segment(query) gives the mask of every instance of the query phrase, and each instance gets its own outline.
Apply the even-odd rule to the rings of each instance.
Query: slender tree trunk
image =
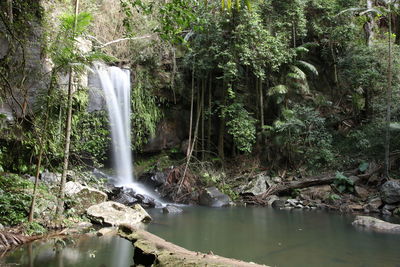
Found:
[[[50,109],[50,102],[53,90],[54,85],[53,83],[54,71],[51,76],[50,86],[49,89],[46,101],[46,110],[45,119],[41,135],[39,132],[39,148],[38,161],[36,166],[35,181],[33,193],[32,198],[29,215],[28,221],[31,222],[33,221],[34,212],[37,194],[37,190],[39,183],[40,170],[42,162],[44,150],[45,134],[47,133],[49,117]]]
[[[374,40],[375,36],[374,30],[376,26],[375,20],[374,19],[374,15],[370,12],[367,14],[368,20],[364,25],[364,27],[366,42],[367,46],[371,46]],[[372,0],[367,0],[367,9],[372,9],[374,4],[374,1]]]
[[[72,127],[72,111],[73,89],[73,71],[72,66],[69,71],[68,93],[67,108],[66,124],[65,131],[65,144],[64,151],[63,170],[61,178],[60,188],[59,195],[59,202],[57,207],[56,216],[59,217],[61,216],[64,210],[65,187],[68,168],[70,148],[71,135]],[[79,6],[79,0],[75,0],[75,11],[74,32],[74,36],[76,31]]]
[[[264,118],[264,105],[263,88],[263,83],[262,79],[259,79],[259,88],[260,94],[259,92],[260,98],[260,112],[261,130],[263,129],[265,121]]]
[[[192,74],[191,89],[191,103],[190,114],[189,133],[188,145],[186,155],[188,158],[191,150],[192,129],[193,127],[193,118],[194,100],[194,84],[195,82],[194,77],[195,73],[194,66],[193,64]]]
[[[384,172],[384,176],[389,179],[390,159],[389,161],[390,153],[390,130],[391,116],[392,94],[392,36],[391,38],[392,32],[392,25],[390,5],[389,7],[389,27],[388,50],[388,68],[387,79],[388,83],[387,94],[387,99],[386,122],[385,145],[385,158],[384,163],[385,167]]]
[[[225,126],[225,115],[223,114],[221,114],[220,118],[218,140],[218,154],[221,159],[224,160],[224,144]],[[222,100],[221,102],[224,107],[226,104],[226,92],[225,84],[226,86],[225,82],[223,87],[222,94]]]
[[[207,75],[202,81],[201,100],[201,157],[203,161],[205,157],[205,103],[204,99],[206,87],[207,79]]]
[[[212,74],[210,74],[209,86],[208,95],[208,120],[207,139],[207,151],[211,152],[211,145],[212,127]]]

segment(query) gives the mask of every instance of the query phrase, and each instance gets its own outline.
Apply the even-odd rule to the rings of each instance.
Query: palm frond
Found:
[[[309,63],[305,61],[299,60],[295,63],[300,67],[301,67],[306,70],[312,73],[317,76],[319,75],[319,73],[315,66],[310,63]]]
[[[306,80],[306,74],[298,67],[294,65],[293,65],[291,66],[290,67],[290,68],[292,72],[289,73],[288,76],[289,77],[296,79],[302,80]]]
[[[287,94],[288,92],[288,87],[285,85],[281,85],[283,84],[279,85],[269,88],[268,92],[266,93],[270,96],[281,95]]]

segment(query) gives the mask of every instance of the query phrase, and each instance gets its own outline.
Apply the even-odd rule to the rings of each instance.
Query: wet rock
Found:
[[[247,194],[256,196],[257,195],[264,193],[267,189],[267,181],[269,178],[269,177],[262,174],[260,174],[250,181],[246,187],[242,190],[241,194]]]
[[[379,232],[400,233],[400,225],[396,224],[389,223],[382,220],[377,219],[377,218],[366,216],[357,216],[354,222],[352,223],[353,225],[363,227],[367,229]]]
[[[143,222],[149,222],[151,219],[150,215],[138,204],[131,208],[117,202],[109,201],[92,206],[87,209],[87,214],[90,219],[94,222],[103,225],[120,226],[118,225],[124,224],[132,226],[135,226]]]
[[[155,199],[149,196],[140,194],[136,194],[135,196],[138,200],[138,203],[145,208],[151,208],[158,207],[161,205],[155,201]]]
[[[362,211],[364,209],[362,205],[356,204],[350,204],[352,205],[348,205],[348,208],[354,211]]]
[[[272,204],[272,207],[277,208],[281,208],[285,207],[285,205],[286,201],[281,199],[277,199],[279,200],[275,200]]]
[[[40,177],[42,182],[47,185],[52,185],[59,184],[61,180],[61,174],[49,172],[47,169],[46,171],[42,173]]]
[[[371,199],[367,204],[366,206],[365,204],[364,210],[367,212],[374,212],[378,213],[379,211],[379,209],[383,204],[382,200],[378,197]]]
[[[398,202],[400,202],[400,181],[396,181],[392,180],[393,181],[388,181],[382,185],[381,189],[380,190],[381,197],[384,202],[388,204],[392,204]]]
[[[210,188],[205,188],[201,193],[199,197],[199,204],[204,206],[215,207],[220,207],[231,206],[232,202],[230,198],[226,195],[222,193],[215,187],[208,187]]]
[[[268,206],[272,206],[273,202],[280,199],[279,198],[279,197],[275,195],[270,195],[272,196],[268,196],[266,199],[266,202]]]
[[[369,194],[369,191],[366,189],[360,186],[355,186],[354,188],[354,192],[355,192],[357,196],[364,200],[368,198]]]
[[[165,184],[167,179],[167,177],[166,173],[162,172],[148,172],[143,174],[139,177],[139,181],[146,185],[150,186],[152,188],[156,188],[161,186]]]
[[[398,216],[400,216],[400,207],[396,208],[393,212],[393,215]]]
[[[285,202],[288,204],[294,207],[296,207],[299,203],[299,201],[295,199],[289,199]]]
[[[65,184],[65,195],[72,200],[69,202],[70,207],[75,209],[79,214],[83,214],[87,208],[93,205],[101,203],[107,200],[107,194],[96,189],[85,186],[75,182],[70,181]]]
[[[3,230],[4,228],[4,227],[0,222],[0,230]]]
[[[113,227],[107,227],[99,229],[97,233],[95,234],[98,236],[99,236],[116,235],[117,233],[117,228]]]
[[[391,212],[397,208],[399,206],[395,205],[391,205],[387,204],[382,207],[383,210],[387,210]]]
[[[168,205],[162,209],[163,213],[181,213],[184,211],[180,208],[172,205]]]

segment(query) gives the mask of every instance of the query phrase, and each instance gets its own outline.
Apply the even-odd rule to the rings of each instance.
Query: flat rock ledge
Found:
[[[139,225],[142,223],[148,223],[151,219],[150,215],[139,205],[137,204],[132,207],[129,207],[119,203],[111,201],[107,201],[90,207],[87,210],[87,214],[90,219],[95,223],[107,226],[118,226],[122,224],[133,226]]]
[[[141,229],[124,224],[119,227],[118,234],[132,242],[134,247],[134,258],[135,266],[169,266],[173,267],[178,266],[205,266],[209,267],[218,266],[240,266],[247,267],[266,266],[250,262],[250,263],[234,259],[226,258],[215,255],[211,252],[209,254],[205,254],[198,252],[193,252],[171,243],[161,238]]]
[[[376,231],[376,232],[395,233],[400,234],[400,225],[398,224],[392,224],[376,218],[368,216],[357,216],[353,223],[352,222],[353,225],[362,227],[366,229]]]

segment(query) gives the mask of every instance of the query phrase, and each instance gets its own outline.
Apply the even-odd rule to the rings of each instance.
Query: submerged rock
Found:
[[[70,198],[73,201],[70,201],[70,207],[74,208],[78,213],[83,214],[86,210],[88,208],[93,205],[101,203],[107,200],[107,194],[96,189],[85,186],[75,182],[70,181],[65,184],[65,192],[66,196]]]
[[[367,216],[357,216],[353,223],[352,222],[353,225],[362,227],[371,230],[379,232],[400,233],[400,225],[398,224],[392,224],[376,218]]]
[[[87,214],[90,219],[94,222],[103,225],[118,226],[122,224],[133,226],[143,223],[149,222],[151,219],[150,215],[138,204],[131,208],[117,202],[109,201],[92,206],[87,209]]]
[[[400,202],[400,181],[396,181],[392,180],[393,181],[388,181],[382,185],[380,192],[382,200],[386,203],[388,204],[392,204],[398,202]]]
[[[277,208],[281,208],[285,207],[286,200],[285,202],[285,200],[278,199],[272,202],[272,207]]]
[[[199,204],[204,206],[215,207],[220,207],[231,206],[232,202],[230,198],[226,195],[222,193],[215,187],[208,187],[210,188],[205,188],[201,193],[199,197]]]
[[[181,213],[184,211],[180,208],[172,205],[168,205],[162,209],[163,213]]]
[[[272,196],[268,196],[265,201],[266,201],[266,202],[268,206],[272,206],[273,203],[277,200],[279,200],[279,197],[276,195],[270,195]]]

